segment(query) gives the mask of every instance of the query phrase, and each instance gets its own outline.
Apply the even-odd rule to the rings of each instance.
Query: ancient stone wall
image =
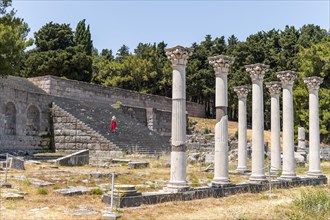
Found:
[[[50,143],[49,106],[53,98],[35,86],[30,82],[22,78],[9,76],[5,78],[0,78],[0,147],[1,145],[0,151],[13,151],[11,150],[19,151],[24,154],[32,152],[48,150],[51,148]]]
[[[158,133],[164,136],[170,136],[171,132],[171,112],[160,110],[158,110],[154,108],[142,108],[126,106],[123,106],[123,112],[133,118],[136,118],[141,124],[146,125],[149,129]]]
[[[85,149],[89,149],[90,161],[92,163],[96,163],[101,161],[105,161],[115,157],[121,156],[121,151],[119,151],[117,146],[105,138],[97,132],[89,127],[84,123],[79,120],[58,106],[53,103],[52,112],[54,128],[54,135],[55,147],[56,151],[72,153]]]
[[[172,99],[165,97],[135,92],[112,87],[107,87],[99,85],[82,82],[78,81],[61,79],[62,78],[51,76],[41,76],[43,77],[29,78],[30,81],[34,83],[41,88],[50,95],[69,98],[81,100],[92,100],[104,102],[110,102],[113,104],[118,101],[127,106],[130,106],[144,108],[154,108],[158,110],[168,111],[172,111]],[[187,102],[187,111],[190,116],[201,117],[205,117],[205,111],[204,106],[196,103]]]

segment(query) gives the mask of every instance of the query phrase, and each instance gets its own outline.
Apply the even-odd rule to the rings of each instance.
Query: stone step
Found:
[[[146,125],[143,125],[136,120],[124,114],[121,110],[114,109],[110,104],[94,103],[83,102],[59,98],[55,100],[56,106],[70,113],[74,117],[76,121],[78,120],[81,125],[89,128],[90,135],[97,136],[103,142],[107,141],[112,143],[120,149],[129,150],[133,148],[139,152],[150,154],[157,154],[170,150],[168,139],[148,129]],[[111,120],[112,115],[116,115],[118,123],[118,131],[115,133],[109,133],[108,130],[109,121]]]

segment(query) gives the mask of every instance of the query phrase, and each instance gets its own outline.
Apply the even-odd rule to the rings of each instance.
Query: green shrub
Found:
[[[102,195],[103,193],[102,189],[98,188],[94,188],[96,189],[92,189],[90,192],[90,194],[95,195]]]
[[[61,186],[57,184],[53,186],[53,189],[56,190],[61,188]]]
[[[43,195],[47,195],[48,194],[48,190],[44,188],[38,188],[37,193],[38,194]]]

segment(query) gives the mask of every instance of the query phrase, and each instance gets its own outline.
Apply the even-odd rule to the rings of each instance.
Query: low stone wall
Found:
[[[159,110],[168,111],[172,111],[172,99],[166,97],[147,94],[140,93],[132,91],[111,87],[107,87],[99,85],[87,83],[79,81],[62,79],[58,77],[52,76],[44,76],[40,77],[30,78],[28,79],[49,94],[55,96],[75,99],[80,100],[93,100],[97,101],[115,103],[118,101],[127,106],[131,106],[143,108],[154,108]],[[190,116],[199,117],[205,117],[205,112],[204,105],[199,104],[191,102],[187,102],[187,111]]]
[[[76,118],[58,106],[53,103],[53,113],[54,137],[55,147],[56,151],[69,153],[73,153],[85,149],[89,149],[90,163],[97,163],[101,161],[110,161],[111,158],[118,157],[121,153],[116,145],[111,142]]]
[[[0,147],[1,145],[0,153],[5,153],[7,152],[14,153],[14,152],[19,155],[25,155],[35,153],[40,153],[45,152],[51,150],[51,144],[50,137],[29,136],[17,135],[1,135],[0,138]]]
[[[212,198],[218,198],[241,193],[258,193],[269,190],[269,184],[267,183],[259,184],[247,183],[237,184],[238,185],[229,186],[221,188],[211,187],[204,187],[194,188],[190,190],[183,192],[145,192],[141,195],[133,196],[123,196],[114,198],[115,206],[120,207],[134,207],[142,205],[142,204],[149,205],[167,202],[180,201],[187,201],[199,199]],[[272,182],[272,188],[288,188],[301,186],[318,185],[327,184],[327,179],[324,175],[323,177],[315,178],[302,177],[296,180],[292,181],[281,181],[277,180]],[[102,198],[102,202],[110,203],[111,198],[109,194],[105,194]]]

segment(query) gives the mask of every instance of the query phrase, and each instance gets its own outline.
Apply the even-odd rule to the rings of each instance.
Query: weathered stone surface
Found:
[[[304,165],[306,161],[306,158],[304,156],[297,152],[294,152],[295,161],[297,165]]]
[[[2,197],[6,199],[15,199],[13,200],[18,199],[24,199],[24,196],[20,194],[16,193],[1,193],[1,197]]]
[[[116,220],[122,218],[120,217],[122,216],[117,213],[109,211],[107,211],[102,215],[102,219],[107,220]]]
[[[24,159],[23,158],[15,157],[11,157],[9,160],[9,168],[20,170],[25,170],[24,161]]]
[[[50,130],[49,119],[48,114],[43,113],[49,111],[49,105],[51,101],[51,97],[32,83],[27,80],[28,79],[13,76],[9,76],[0,79],[0,106],[1,104],[0,113],[0,145],[1,147],[0,152],[19,153],[21,155],[27,155],[33,152],[43,151],[49,149],[48,142],[50,137],[43,135],[45,130]]]
[[[205,154],[205,163],[208,164],[213,164],[214,162],[214,153],[213,152],[209,152]]]
[[[113,174],[112,172],[91,172],[89,175],[90,178],[111,178]],[[118,177],[118,173],[115,173],[115,177]]]
[[[84,149],[86,150],[83,150],[76,152],[72,154],[67,155],[63,157],[56,159],[56,163],[57,163],[63,166],[80,166],[89,164],[89,149]]]
[[[78,209],[80,210],[75,210],[70,212],[71,214],[80,216],[81,215],[90,215],[97,214],[98,212],[93,210],[85,209]]]
[[[127,163],[127,164],[132,161],[130,159],[118,158],[114,158],[110,161],[113,163]]]
[[[17,176],[13,178],[20,181],[25,181],[29,182],[33,185],[40,187],[44,187],[54,185],[54,183],[49,182],[34,178],[28,178],[24,176]]]
[[[118,208],[129,207],[133,207],[140,206],[142,203],[142,194],[136,191],[135,186],[133,185],[115,185],[113,203],[114,201],[114,207],[120,207]],[[102,201],[110,204],[111,202],[111,194],[104,194],[102,197]]]
[[[60,193],[61,194],[65,196],[81,195],[84,194],[91,192],[92,189],[96,189],[96,187],[92,187],[76,186],[78,187],[69,186],[69,188],[63,189],[54,190],[54,192]]]
[[[40,180],[35,178],[28,178],[28,181],[32,183],[30,184],[40,187],[44,187],[53,185],[55,184],[47,181]]]
[[[330,146],[324,146],[326,147],[321,147],[320,152],[320,159],[322,160],[329,161],[330,159]]]
[[[132,161],[128,163],[128,168],[132,169],[136,169],[149,167],[149,162],[141,161]]]

